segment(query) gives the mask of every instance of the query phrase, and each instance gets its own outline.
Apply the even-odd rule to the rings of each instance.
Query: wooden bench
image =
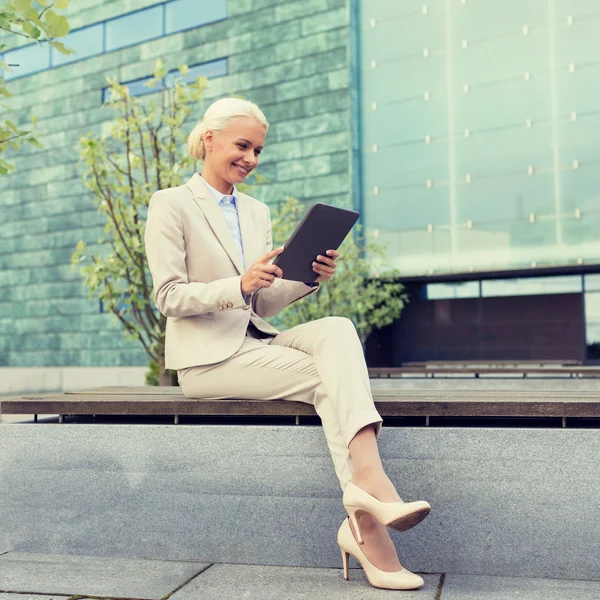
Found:
[[[296,401],[227,399],[222,400],[189,399],[184,397],[179,387],[146,387],[104,387],[81,391],[52,395],[32,395],[0,400],[0,412],[7,414],[33,414],[37,423],[37,414],[59,414],[59,423],[64,423],[64,415],[84,415],[173,416],[175,424],[179,423],[179,416],[241,416],[295,416],[298,425],[302,416],[317,416],[312,405]],[[405,389],[400,385],[395,389],[377,389],[373,391],[375,404],[382,417],[425,417],[425,424],[429,425],[429,417],[559,417],[565,427],[567,417],[600,418],[600,391],[562,390],[558,391],[536,390],[421,390]]]
[[[481,366],[461,366],[451,365],[443,366],[440,362],[439,366],[413,366],[370,368],[369,373],[370,377],[375,378],[388,377],[386,378],[409,376],[422,376],[434,378],[438,375],[462,375],[469,374],[477,378],[481,375],[512,375],[524,378],[531,376],[567,376],[571,378],[584,377],[600,377],[600,367],[596,366],[513,366],[505,366],[501,365],[493,367],[486,363]]]
[[[409,367],[438,367],[451,366],[455,367],[466,366],[490,366],[488,367],[497,366],[524,366],[529,367],[536,366],[540,367],[549,366],[574,366],[581,365],[583,361],[571,359],[541,360],[527,359],[519,360],[511,359],[489,360],[478,359],[474,360],[438,360],[416,361],[409,361],[402,363],[402,366]]]

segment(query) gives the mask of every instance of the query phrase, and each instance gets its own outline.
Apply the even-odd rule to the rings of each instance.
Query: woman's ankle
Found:
[[[393,483],[387,475],[382,469],[375,469],[370,467],[365,469],[354,471],[351,478],[353,483],[368,493],[385,502],[402,501]]]
[[[364,466],[353,468],[351,480],[355,483],[359,481],[363,482],[374,481],[380,481],[388,477],[381,466],[377,466],[367,465],[369,466]]]

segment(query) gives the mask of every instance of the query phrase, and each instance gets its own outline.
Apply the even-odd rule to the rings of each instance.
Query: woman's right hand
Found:
[[[268,288],[273,282],[276,276],[281,278],[283,274],[282,270],[277,266],[272,264],[268,264],[270,260],[283,252],[285,247],[281,246],[269,252],[253,264],[242,277],[241,282],[241,291],[243,295],[251,294],[263,287]]]

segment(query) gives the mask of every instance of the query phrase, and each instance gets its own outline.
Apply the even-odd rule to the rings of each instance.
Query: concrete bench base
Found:
[[[0,552],[7,551],[289,566],[341,567],[341,558],[336,539],[337,530],[346,513],[321,426],[10,424],[2,427],[0,473]],[[387,472],[404,500],[427,499],[433,508],[427,520],[405,533],[391,532],[403,564],[413,571],[600,580],[598,561],[600,483],[597,473],[600,439],[597,430],[559,429],[440,428],[386,428],[385,419],[379,446]]]

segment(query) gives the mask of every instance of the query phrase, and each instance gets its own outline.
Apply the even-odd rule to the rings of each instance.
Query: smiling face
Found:
[[[204,140],[206,155],[202,176],[214,187],[225,194],[231,194],[234,185],[243,182],[250,172],[257,167],[259,155],[263,148],[267,129],[258,121],[251,116],[238,116],[230,119],[228,128],[220,131],[207,131]]]

